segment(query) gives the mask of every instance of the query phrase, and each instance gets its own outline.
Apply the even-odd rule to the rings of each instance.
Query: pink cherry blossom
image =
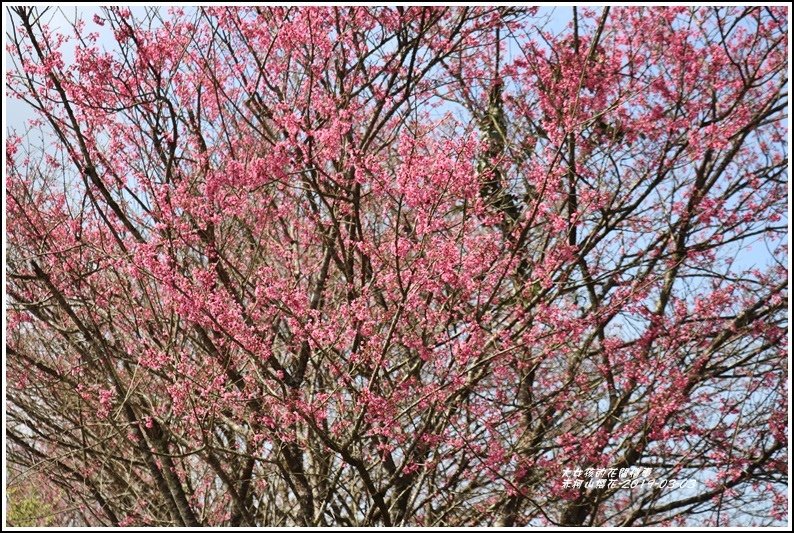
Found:
[[[19,511],[32,498],[52,511],[31,525],[161,526],[782,526],[787,519],[788,423],[788,11],[781,6],[530,8],[518,6],[206,6],[175,8],[104,8],[59,27],[46,7],[14,7],[9,10],[7,109],[31,112],[6,132],[6,334],[8,507]]]

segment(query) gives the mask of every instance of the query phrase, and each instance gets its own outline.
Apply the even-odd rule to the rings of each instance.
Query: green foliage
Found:
[[[52,524],[52,506],[47,502],[44,499],[37,489],[33,488],[14,487],[8,489],[6,494],[7,502],[7,511],[6,526],[15,527],[23,527],[48,526]]]

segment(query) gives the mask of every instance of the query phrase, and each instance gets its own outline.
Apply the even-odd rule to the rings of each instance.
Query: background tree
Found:
[[[253,8],[147,9],[110,8],[67,29],[47,26],[52,10],[11,8],[9,94],[37,110],[26,132],[10,132],[6,141],[7,449],[11,482],[45,478],[52,488],[53,516],[96,525],[538,525],[777,524],[786,519],[787,464],[787,9],[780,7],[574,9],[568,27],[553,33],[538,10],[518,8]],[[635,475],[641,467],[658,484],[575,486],[571,472],[612,468]],[[113,46],[103,46],[98,31],[113,33]],[[683,489],[661,480],[692,481]]]

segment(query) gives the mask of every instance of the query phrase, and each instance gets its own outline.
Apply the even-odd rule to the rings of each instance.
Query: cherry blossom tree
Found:
[[[785,7],[565,8],[568,25],[555,29],[546,10],[512,7],[207,7],[182,10],[109,8],[63,27],[49,24],[54,11],[32,7],[10,8],[8,104],[36,110],[24,131],[9,130],[6,142],[7,453],[9,486],[25,487],[49,508],[48,523],[103,525],[779,525],[787,521],[787,194],[788,14]]]

